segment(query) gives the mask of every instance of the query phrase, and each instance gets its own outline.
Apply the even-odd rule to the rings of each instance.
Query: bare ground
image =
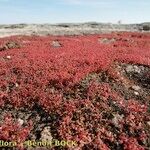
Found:
[[[92,34],[109,33],[115,31],[124,31],[137,32],[141,32],[150,31],[150,23],[132,24],[116,24],[106,23],[88,22],[90,23],[85,23],[75,24],[71,23],[53,24],[22,24],[4,25],[0,25],[0,37],[3,37],[17,35],[75,35],[88,34]]]

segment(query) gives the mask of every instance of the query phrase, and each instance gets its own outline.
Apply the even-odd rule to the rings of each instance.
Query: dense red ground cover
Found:
[[[127,150],[144,150],[147,146],[148,132],[145,128],[145,124],[150,120],[149,116],[150,112],[148,110],[149,105],[148,102],[143,104],[135,99],[126,100],[121,96],[119,92],[112,90],[110,84],[102,82],[100,83],[94,80],[88,83],[87,87],[82,89],[86,92],[85,96],[79,95],[71,96],[67,98],[66,94],[74,94],[83,80],[91,73],[107,72],[114,80],[120,81],[121,77],[116,71],[114,67],[115,62],[135,63],[136,64],[150,65],[150,33],[114,33],[110,34],[77,36],[50,36],[42,37],[34,36],[30,37],[26,36],[18,36],[3,38],[0,39],[0,46],[10,41],[14,41],[20,44],[20,48],[8,49],[0,52],[0,107],[3,108],[7,105],[12,106],[12,108],[25,108],[32,109],[36,104],[49,113],[56,113],[59,117],[57,131],[59,138],[69,140],[74,140],[78,142],[78,149],[99,149],[103,150],[120,148]],[[18,127],[18,125],[14,125],[13,128],[6,120],[0,127],[0,139],[8,140],[19,139],[20,136],[24,135],[24,140],[27,140],[27,135],[32,129],[30,124],[27,132],[27,127]],[[58,39],[62,47],[54,47],[50,44]],[[114,117],[118,115],[119,121],[117,126],[113,125]],[[105,43],[103,40],[104,38],[111,42]]]

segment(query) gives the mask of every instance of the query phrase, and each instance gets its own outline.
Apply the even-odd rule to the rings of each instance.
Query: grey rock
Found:
[[[142,69],[139,67],[135,65],[134,66],[132,65],[128,65],[125,70],[126,70],[127,73],[135,72],[136,73],[141,73]]]
[[[125,70],[126,70],[127,73],[133,72],[134,70],[134,69],[132,65],[128,65]]]
[[[119,127],[119,123],[123,118],[124,116],[123,115],[115,114],[113,120],[112,118],[112,123],[117,127]]]
[[[134,72],[139,73],[141,73],[141,68],[135,65],[134,68]]]

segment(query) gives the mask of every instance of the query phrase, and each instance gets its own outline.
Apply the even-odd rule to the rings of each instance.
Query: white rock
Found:
[[[139,94],[139,93],[135,91],[134,94],[138,96]]]
[[[140,91],[138,90],[142,89],[138,86],[134,85],[133,87],[132,85],[132,89],[136,91]]]
[[[128,65],[126,68],[126,72],[133,72],[134,70],[133,66],[132,65]]]
[[[11,56],[6,56],[7,59],[11,59]]]
[[[150,121],[149,121],[147,123],[150,127]]]
[[[19,118],[18,121],[20,125],[23,125],[24,122],[25,121]]]
[[[141,73],[141,68],[135,65],[134,66],[132,65],[128,65],[126,68],[126,72],[131,73],[129,72]]]
[[[61,47],[61,43],[60,45],[59,41],[53,41],[52,44],[53,47]]]
[[[19,84],[17,83],[14,84],[16,85],[14,86],[19,87]]]
[[[141,71],[141,70],[138,66],[134,66],[134,70],[136,73],[140,73]]]
[[[105,38],[101,39],[98,40],[102,43],[107,43],[105,44],[111,43],[117,41],[113,38],[111,39]]]
[[[51,141],[53,138],[50,131],[50,127],[45,127],[41,133],[41,140],[47,140]]]

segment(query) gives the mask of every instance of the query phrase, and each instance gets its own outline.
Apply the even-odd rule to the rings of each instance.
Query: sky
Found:
[[[116,22],[120,21],[123,23],[133,23],[150,22],[150,0],[0,0],[0,24],[6,24],[29,23],[68,23],[91,22],[96,22],[113,23],[118,23]]]

